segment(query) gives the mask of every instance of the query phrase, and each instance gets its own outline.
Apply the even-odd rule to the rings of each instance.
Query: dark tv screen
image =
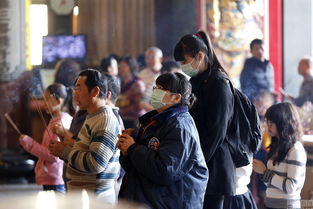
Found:
[[[42,61],[43,65],[49,67],[54,66],[55,63],[61,59],[68,58],[72,59],[80,63],[84,63],[86,56],[87,51],[86,46],[86,36],[84,35],[49,35],[43,37],[43,59]]]

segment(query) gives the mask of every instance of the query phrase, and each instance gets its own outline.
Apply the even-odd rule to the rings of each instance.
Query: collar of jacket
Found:
[[[154,120],[158,122],[159,123],[166,121],[172,117],[173,117],[181,113],[188,112],[188,106],[186,105],[181,104],[177,104],[175,105],[174,105],[164,111],[160,113],[159,113],[155,110],[153,110],[147,113],[140,117],[139,116],[139,120],[140,124],[145,124],[150,122]]]
[[[198,92],[201,88],[203,84],[209,82],[210,79],[214,77],[219,77],[228,79],[227,78],[227,77],[223,72],[218,70],[219,69],[215,69],[209,70],[209,69],[202,72],[200,73],[196,76],[191,78],[190,81],[192,85],[192,91],[193,93]]]
[[[255,64],[266,65],[269,63],[269,60],[268,60],[264,58],[264,60],[263,61],[254,57],[251,57],[251,59]]]

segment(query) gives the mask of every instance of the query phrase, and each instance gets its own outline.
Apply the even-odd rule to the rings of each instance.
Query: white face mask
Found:
[[[194,69],[191,65],[195,59],[193,59],[190,63],[182,65],[181,66],[183,72],[187,75],[191,77],[192,77],[196,76],[199,72],[199,67],[201,63],[201,59],[196,69]]]
[[[162,107],[166,104],[163,103],[163,99],[166,93],[167,92],[160,89],[154,89],[152,94],[151,97],[150,102],[153,107],[153,108],[157,109]]]
[[[166,105],[169,105],[174,103],[165,103],[164,104],[163,99],[166,94],[176,94],[174,93],[169,93],[161,89],[154,89],[152,94],[151,97],[150,102],[154,109],[158,109]]]

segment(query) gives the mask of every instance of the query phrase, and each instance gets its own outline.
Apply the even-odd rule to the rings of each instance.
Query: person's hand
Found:
[[[20,143],[22,142],[23,138],[27,136],[28,135],[20,135],[18,139]]]
[[[65,130],[62,125],[63,124],[57,123],[53,125],[51,129],[53,133],[57,135],[58,137],[63,138],[64,138],[65,134],[65,133],[64,129]]]
[[[266,170],[267,169],[265,165],[262,161],[255,159],[253,161],[253,171],[259,174],[264,174],[264,173]]]
[[[124,130],[123,129],[122,134],[126,134],[130,136],[132,136],[133,132],[134,134],[135,129],[133,128],[128,128]]]
[[[51,154],[58,157],[60,156],[66,145],[65,143],[54,140],[52,140],[49,145],[48,147]]]
[[[280,88],[279,90],[281,94],[285,97],[285,99],[290,101],[294,100],[294,97],[290,95],[286,92],[285,91],[284,89]]]
[[[75,140],[71,137],[66,137],[63,142],[65,144],[68,146],[73,147],[73,146],[75,142]]]
[[[64,128],[65,127],[61,126],[63,125],[58,123],[54,125],[51,129],[53,133],[57,135],[57,136],[63,140],[67,139],[68,138],[72,138],[73,136],[73,135],[69,130]]]
[[[117,146],[120,150],[123,155],[127,155],[127,151],[130,146],[135,143],[134,139],[130,136],[129,135],[124,133],[125,134],[120,135],[120,134],[118,135],[119,139],[117,143]]]
[[[289,95],[286,95],[285,98],[290,101],[293,101],[294,99],[294,97]]]

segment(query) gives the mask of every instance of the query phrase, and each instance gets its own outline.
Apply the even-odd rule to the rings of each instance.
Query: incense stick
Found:
[[[15,130],[21,135],[22,135],[20,131],[15,124],[8,114],[9,113],[5,113],[4,115],[5,117]]]
[[[43,98],[45,103],[48,108],[47,108],[50,116],[51,118],[52,120],[53,118],[53,116],[51,111],[51,107],[49,103],[47,101],[44,95],[43,94]]]
[[[60,122],[63,129],[64,135],[64,137],[66,133],[65,130],[64,126],[62,122],[62,117],[60,117]],[[56,100],[57,97],[56,96],[54,92],[53,95],[54,100]]]
[[[47,125],[42,112],[38,104],[37,103],[36,101],[35,104],[37,111],[39,114],[41,118],[42,122],[45,127],[45,130],[47,130],[48,137],[51,139],[53,138],[51,137],[47,126]],[[38,100],[32,95],[30,95],[33,101],[34,100]]]

